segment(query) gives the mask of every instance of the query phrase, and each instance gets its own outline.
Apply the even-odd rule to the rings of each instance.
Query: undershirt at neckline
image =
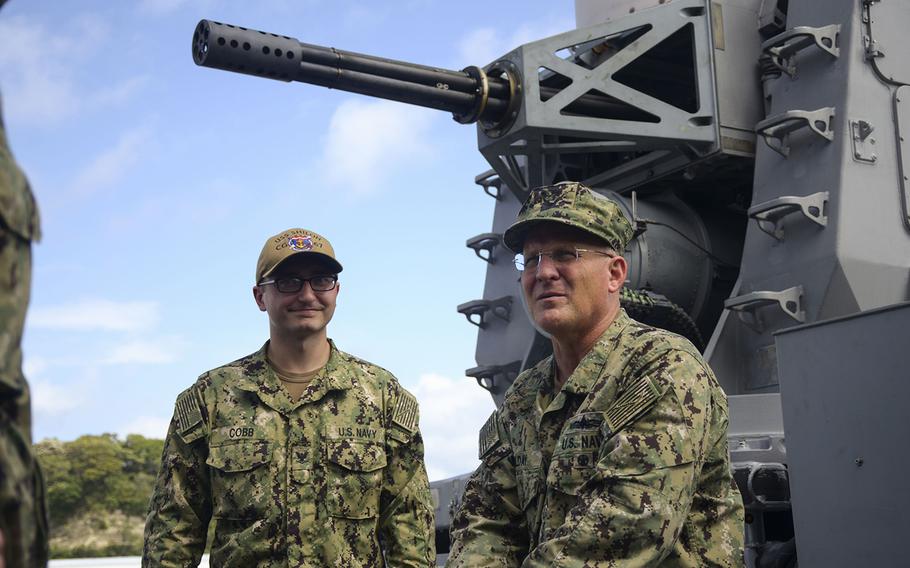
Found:
[[[266,358],[268,363],[290,395],[292,400],[296,401],[300,398],[314,377],[322,371],[325,367],[324,365],[314,370],[302,373],[296,373],[283,370],[276,365],[267,357]]]

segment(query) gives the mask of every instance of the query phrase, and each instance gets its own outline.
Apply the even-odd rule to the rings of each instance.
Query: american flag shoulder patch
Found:
[[[482,459],[499,445],[499,432],[496,421],[496,412],[494,411],[485,423],[480,430],[478,447],[479,447],[478,459]]]
[[[399,426],[411,434],[416,431],[418,426],[418,404],[416,398],[408,392],[402,389],[399,394],[395,409],[393,414],[392,421]]]
[[[191,387],[180,394],[176,400],[175,409],[175,413],[177,424],[177,430],[179,434],[183,435],[191,430],[203,420],[198,398],[195,387]]]
[[[649,378],[644,378],[631,386],[620,396],[606,412],[606,421],[612,433],[616,433],[654,404],[660,397],[660,392]]]

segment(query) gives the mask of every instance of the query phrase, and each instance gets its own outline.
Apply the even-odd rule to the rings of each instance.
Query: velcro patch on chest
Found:
[[[410,433],[416,432],[418,425],[418,403],[415,397],[406,391],[400,390],[394,413],[392,418],[392,422]]]
[[[567,424],[566,429],[573,430],[587,430],[600,428],[604,420],[603,414],[599,412],[588,412],[572,417]]]
[[[256,434],[256,430],[251,426],[237,425],[239,426],[229,427],[227,431],[229,439],[248,438],[253,438]]]
[[[480,430],[478,444],[479,450],[478,459],[483,459],[493,450],[499,445],[500,439],[496,421],[496,412],[494,411],[485,423]]]
[[[175,405],[176,430],[179,435],[186,438],[188,433],[203,421],[198,395],[197,397],[195,387],[191,387],[180,394],[177,399]]]
[[[617,432],[652,406],[660,397],[660,392],[649,378],[644,378],[631,386],[620,396],[606,412],[606,421],[612,433]]]
[[[353,438],[359,440],[364,440],[375,441],[381,438],[383,431],[377,424],[357,425],[352,425],[338,424],[327,428],[330,437],[335,438]]]

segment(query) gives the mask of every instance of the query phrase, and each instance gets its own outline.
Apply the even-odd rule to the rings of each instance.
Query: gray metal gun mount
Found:
[[[486,66],[452,71],[304,44],[293,38],[202,20],[193,35],[193,56],[197,64],[284,81],[299,81],[449,111],[459,123],[477,123],[478,148],[493,168],[474,179],[495,202],[491,231],[467,239],[466,244],[488,266],[484,294],[456,308],[479,330],[475,366],[466,371],[499,402],[518,372],[549,354],[549,342],[528,320],[501,234],[514,218],[530,187],[565,180],[579,180],[620,201],[637,232],[625,255],[631,268],[623,303],[635,318],[680,332],[700,346],[730,398],[730,454],[746,506],[746,566],[795,566],[797,550],[800,566],[896,566],[905,562],[901,536],[910,532],[905,409],[910,402],[905,349],[910,343],[910,112],[910,1],[896,0],[576,0],[577,29],[517,47]],[[437,500],[437,544],[442,559],[448,549],[448,523],[466,476],[432,483]]]

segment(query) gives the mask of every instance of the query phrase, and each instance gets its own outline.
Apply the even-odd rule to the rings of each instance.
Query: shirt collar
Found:
[[[313,378],[299,400],[292,400],[271,366],[268,362],[266,356],[268,341],[255,353],[243,359],[241,363],[244,373],[237,382],[237,388],[254,393],[268,406],[282,413],[289,413],[303,404],[315,402],[323,398],[328,392],[347,389],[353,387],[353,381],[350,373],[341,372],[345,356],[335,345],[330,338],[330,357],[323,369]]]
[[[611,324],[599,338],[591,349],[581,360],[564,385],[562,391],[567,393],[588,394],[600,376],[607,357],[614,347],[617,339],[631,321],[624,309],[621,307],[616,317]],[[555,379],[555,362],[551,369],[550,380]]]

